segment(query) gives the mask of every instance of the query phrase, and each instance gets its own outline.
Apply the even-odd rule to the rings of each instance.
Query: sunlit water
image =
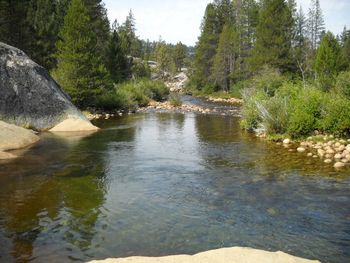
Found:
[[[350,262],[350,181],[349,170],[337,171],[316,159],[307,159],[304,154],[292,153],[274,144],[262,141],[242,132],[239,127],[239,118],[232,116],[159,113],[147,113],[122,117],[96,123],[104,129],[94,134],[67,137],[50,134],[41,134],[41,141],[19,159],[9,163],[0,163],[0,262],[66,262],[138,255],[155,256],[186,253],[191,254],[211,249],[235,246],[245,246],[274,251],[279,250],[295,255],[327,262]]]

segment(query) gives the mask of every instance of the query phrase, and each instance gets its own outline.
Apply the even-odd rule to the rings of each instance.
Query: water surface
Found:
[[[49,134],[43,134],[40,142],[19,159],[9,163],[0,163],[0,262],[68,262],[139,255],[148,256],[158,256],[184,253],[191,254],[211,249],[234,246],[245,246],[274,251],[279,250],[295,255],[330,262],[350,262],[350,187],[349,170],[337,171],[318,160],[306,158],[303,154],[291,153],[279,146],[259,140],[241,131],[239,127],[239,118],[233,116],[157,113],[148,113],[121,117],[96,123],[104,129],[96,133],[84,136],[78,134],[68,137]]]

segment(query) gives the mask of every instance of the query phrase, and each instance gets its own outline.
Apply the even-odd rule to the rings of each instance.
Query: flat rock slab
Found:
[[[186,255],[169,256],[156,258],[146,257],[134,257],[115,259],[109,259],[97,261],[92,261],[89,263],[160,263],[258,263],[312,263],[321,262],[316,260],[310,260],[297,257],[279,251],[277,252],[271,252],[260,250],[255,249],[238,247],[232,248],[226,248],[204,252],[192,256]]]
[[[27,147],[36,142],[40,139],[40,138],[31,131],[17,126],[0,121],[0,151],[5,151],[19,149]],[[2,154],[3,158],[5,155],[9,157],[13,154],[3,153]]]

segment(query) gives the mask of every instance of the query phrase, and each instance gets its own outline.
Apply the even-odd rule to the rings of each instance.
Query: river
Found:
[[[280,146],[264,141],[242,131],[239,127],[239,116],[235,115],[149,112],[95,122],[102,130],[92,134],[78,134],[63,136],[46,133],[41,134],[41,141],[30,149],[20,158],[10,163],[0,162],[0,262],[68,262],[139,255],[146,256],[159,256],[173,254],[192,254],[211,249],[235,246],[245,246],[273,251],[280,250],[297,256],[337,263],[350,262],[350,181],[349,170],[338,171],[316,159],[307,159],[305,155],[287,151]],[[205,104],[225,111],[230,107]],[[185,102],[195,100],[186,97]],[[197,104],[206,103],[198,99]]]

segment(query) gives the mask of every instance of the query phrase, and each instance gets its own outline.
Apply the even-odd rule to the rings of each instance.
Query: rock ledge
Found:
[[[189,255],[182,255],[161,257],[157,258],[145,257],[134,257],[115,259],[109,259],[98,261],[92,261],[89,263],[253,263],[257,262],[262,263],[313,263],[320,263],[320,261],[314,260],[310,260],[297,257],[279,251],[277,252],[271,252],[249,248],[235,247],[231,248],[226,248],[208,251],[191,256]]]

